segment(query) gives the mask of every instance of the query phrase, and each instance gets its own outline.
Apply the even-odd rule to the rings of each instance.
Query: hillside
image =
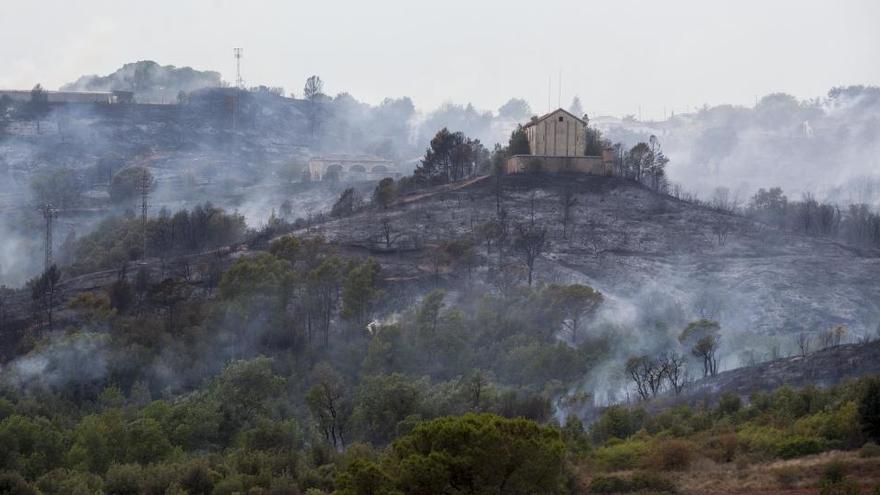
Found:
[[[528,221],[533,204],[535,221],[548,227],[549,247],[537,262],[535,276],[542,282],[577,282],[591,285],[606,295],[609,302],[599,318],[625,331],[647,331],[645,347],[673,336],[681,327],[674,324],[697,316],[721,320],[728,356],[721,367],[736,365],[739,356],[730,355],[747,347],[768,354],[774,345],[787,349],[793,346],[792,334],[803,332],[815,334],[840,324],[848,326],[851,337],[873,335],[880,321],[879,288],[875,281],[880,272],[879,253],[856,249],[828,240],[789,234],[743,218],[663,196],[626,180],[601,177],[545,177],[513,176],[505,178],[502,205],[511,223]],[[378,257],[395,277],[405,278],[429,275],[430,247],[453,237],[479,238],[478,225],[496,216],[492,179],[464,188],[398,204],[383,213],[371,210],[321,225],[317,230],[334,243]],[[577,200],[567,240],[562,235],[560,192],[566,187],[573,188]],[[485,271],[485,245],[476,249],[482,256],[479,269]],[[394,240],[387,246],[383,239],[386,224]],[[505,254],[511,261],[518,255],[511,249]]]

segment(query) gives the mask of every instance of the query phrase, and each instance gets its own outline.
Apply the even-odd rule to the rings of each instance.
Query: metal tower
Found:
[[[236,66],[236,88],[240,89],[244,89],[244,82],[241,75],[241,60],[243,56],[243,48],[237,47],[238,48],[233,48],[233,50]]]
[[[44,271],[49,269],[53,262],[53,236],[54,220],[57,216],[58,211],[54,206],[49,203],[47,203],[41,207],[40,210],[46,222],[45,243]]]

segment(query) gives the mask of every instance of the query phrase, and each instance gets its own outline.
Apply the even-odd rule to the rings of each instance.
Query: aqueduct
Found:
[[[403,173],[395,162],[379,157],[364,155],[326,155],[311,158],[308,163],[309,176],[312,181],[316,181],[332,179],[336,180],[343,179],[356,179],[360,178],[367,179],[389,176],[396,177]]]

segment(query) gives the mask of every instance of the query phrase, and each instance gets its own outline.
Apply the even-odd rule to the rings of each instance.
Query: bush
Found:
[[[684,440],[672,438],[667,440],[662,438],[657,440],[652,450],[647,462],[647,467],[655,470],[666,471],[681,471],[687,469],[693,458],[695,447],[692,443]]]
[[[737,435],[734,433],[726,433],[716,436],[711,437],[706,441],[705,449],[706,455],[714,461],[720,463],[728,463],[734,460],[736,453],[738,444]]]
[[[785,459],[791,459],[819,453],[823,451],[823,446],[818,439],[803,437],[794,437],[784,441],[779,445],[777,453],[778,457]]]
[[[595,463],[601,470],[608,471],[615,471],[633,469],[642,465],[649,452],[648,446],[644,441],[638,440],[632,440],[624,442],[618,442],[610,443],[603,447],[596,449],[592,455]]]

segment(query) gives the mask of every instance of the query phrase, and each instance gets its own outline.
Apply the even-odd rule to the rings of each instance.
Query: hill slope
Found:
[[[847,326],[851,335],[873,335],[880,320],[880,287],[875,282],[880,272],[879,253],[855,249],[827,240],[788,234],[750,220],[657,194],[632,182],[607,177],[539,177],[513,176],[505,178],[502,206],[512,224],[533,219],[548,228],[549,247],[536,264],[536,278],[544,282],[586,283],[606,294],[608,302],[600,318],[624,330],[639,332],[646,349],[677,334],[681,323],[700,316],[720,320],[727,336],[728,357],[722,368],[733,365],[744,356],[733,354],[746,348],[770,353],[772,346],[793,347],[792,335],[801,332],[818,333],[840,323]],[[486,246],[479,247],[479,225],[497,215],[492,180],[484,180],[462,189],[430,195],[379,212],[371,210],[318,226],[319,231],[334,243],[377,256],[395,277],[408,278],[431,274],[430,248],[456,236],[477,238],[481,264],[485,264]],[[567,238],[562,235],[560,194],[564,187],[572,187],[577,200]],[[517,260],[517,251],[508,247],[505,260]],[[488,258],[495,264],[495,253]]]

